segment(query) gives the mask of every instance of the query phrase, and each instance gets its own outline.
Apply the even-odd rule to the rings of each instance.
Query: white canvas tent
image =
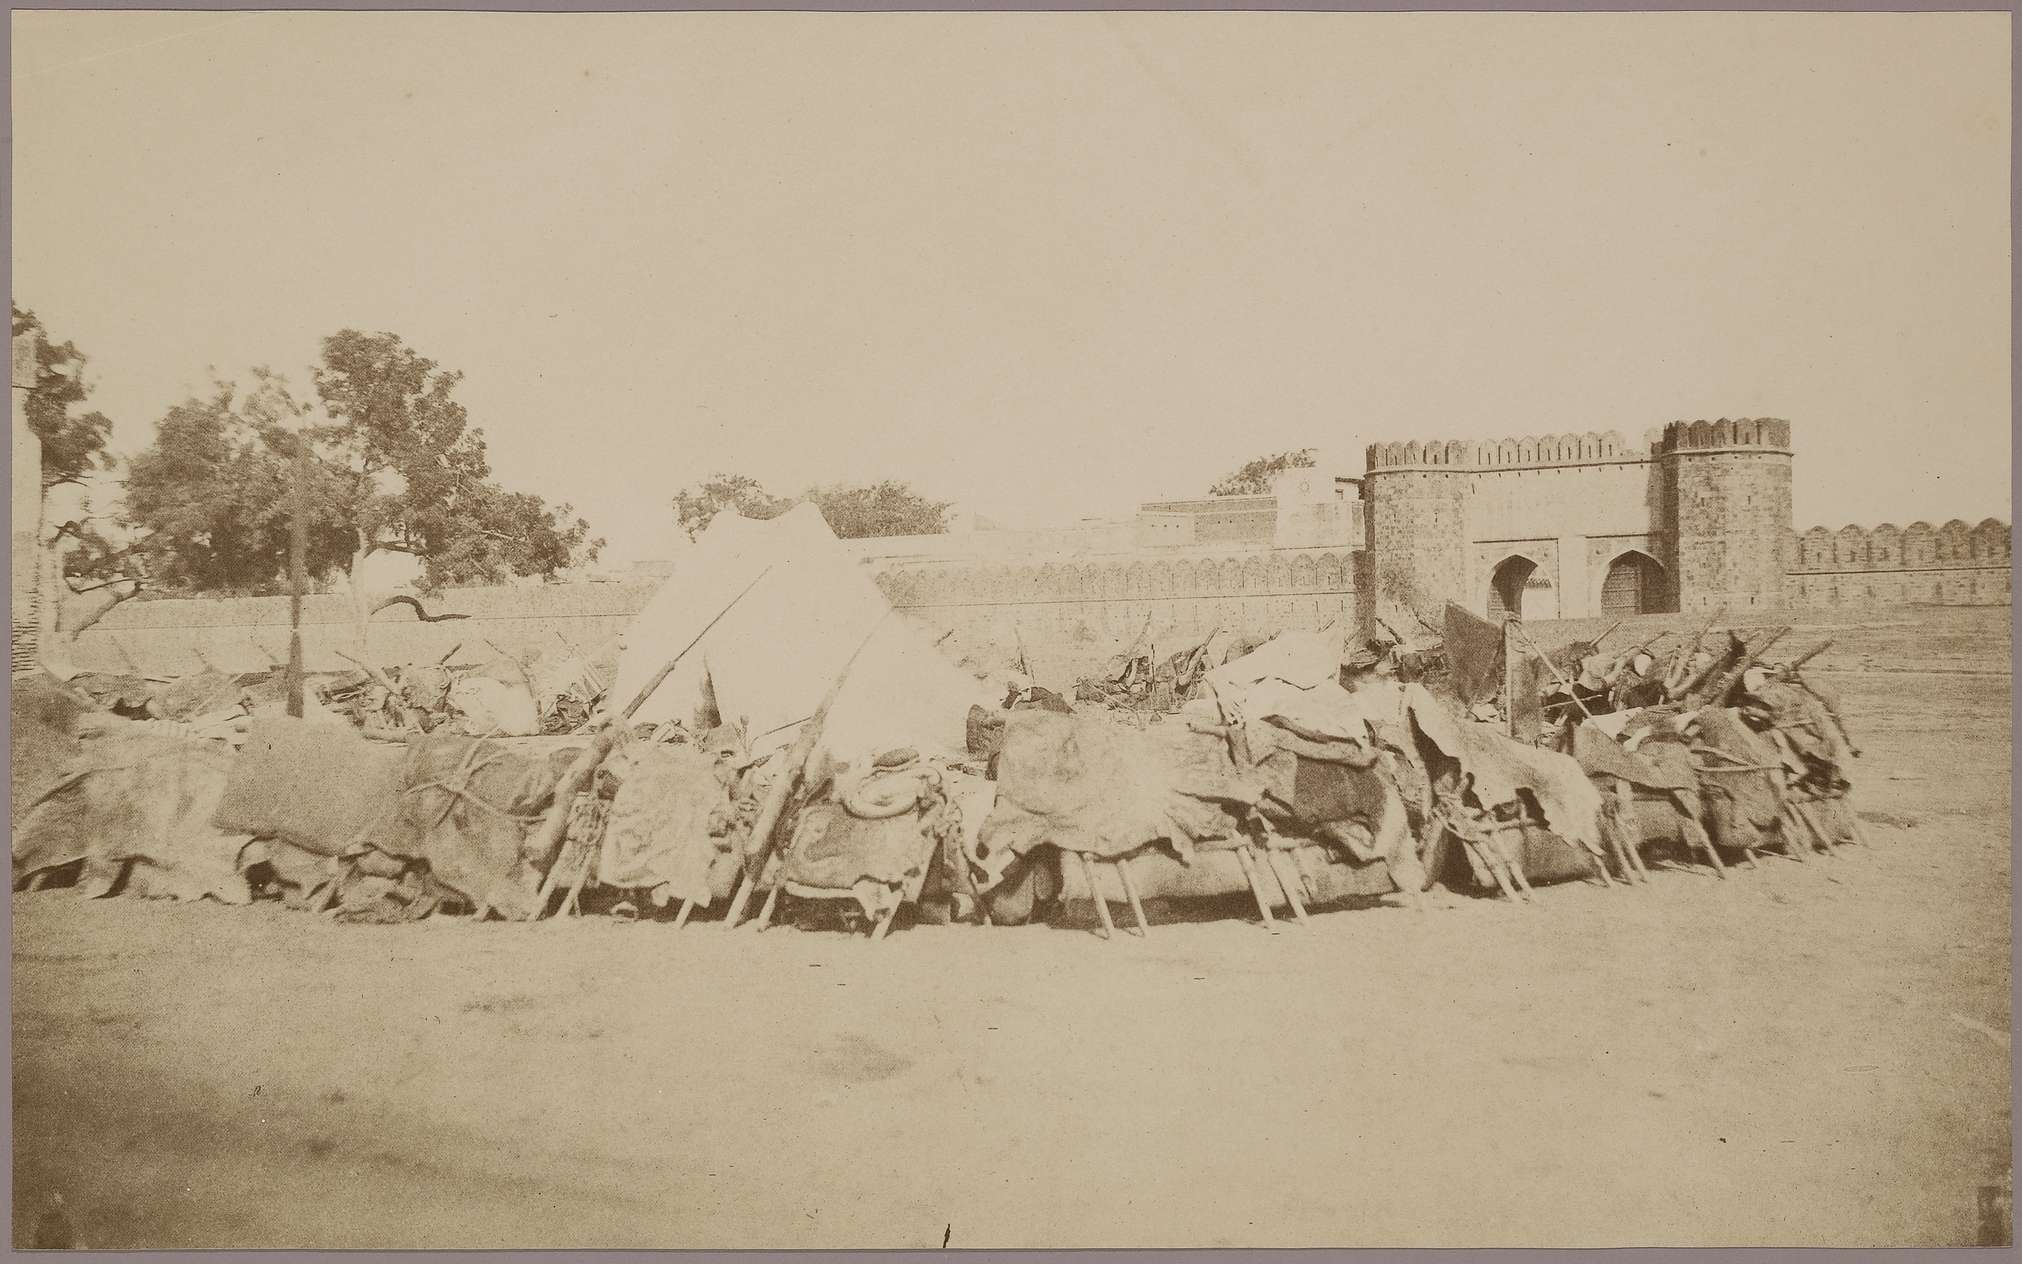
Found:
[[[967,712],[971,703],[993,704],[989,689],[943,656],[923,633],[893,610],[866,571],[842,548],[816,507],[802,503],[775,520],[754,521],[726,511],[713,521],[626,630],[609,704],[622,708],[696,635],[708,630],[634,716],[634,723],[691,722],[710,697],[724,722],[747,722],[755,753],[790,745],[858,648],[863,647],[825,724],[817,752],[859,767],[883,750],[910,745],[924,754],[965,754]]]

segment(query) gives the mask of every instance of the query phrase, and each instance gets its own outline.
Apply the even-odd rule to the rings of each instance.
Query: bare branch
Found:
[[[451,613],[430,615],[416,598],[404,595],[397,595],[384,600],[371,610],[369,614],[374,614],[396,605],[407,605],[413,608],[418,619],[423,622],[433,622],[468,619],[469,614]]]
[[[70,592],[77,595],[84,595],[126,583],[134,584],[137,591],[145,582],[144,577],[120,576],[95,584],[79,586],[71,581],[70,577],[66,575],[63,580]]]

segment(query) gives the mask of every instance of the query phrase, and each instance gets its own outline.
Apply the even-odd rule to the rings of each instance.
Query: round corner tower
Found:
[[[1373,444],[1368,447],[1363,487],[1367,589],[1360,602],[1365,630],[1379,614],[1397,626],[1410,626],[1413,608],[1436,618],[1439,605],[1448,600],[1465,603],[1468,552],[1467,503],[1473,461],[1470,445],[1434,442],[1425,446],[1415,442]]]
[[[1665,427],[1660,451],[1675,548],[1678,599],[1680,611],[1777,607],[1783,603],[1792,526],[1790,426],[1777,418],[1713,421],[1675,422]]]

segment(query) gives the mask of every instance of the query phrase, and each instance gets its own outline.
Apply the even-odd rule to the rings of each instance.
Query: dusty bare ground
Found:
[[[1147,1246],[1262,1245],[1972,1244],[1979,1230],[1976,1193],[2009,1173],[2009,621],[1999,611],[1896,612],[1848,629],[1826,664],[1900,666],[1917,621],[1934,620],[1944,674],[1834,674],[1864,750],[1861,795],[1874,847],[1805,866],[1781,860],[1728,880],[1671,870],[1642,892],[1562,885],[1529,910],[1464,898],[1424,915],[1389,908],[1336,912],[1272,936],[1250,921],[1181,924],[1105,944],[1076,929],[911,928],[878,945],[832,934],[613,923],[345,926],[275,908],[14,897],[15,1241],[25,1244],[56,1193],[89,1247]]]

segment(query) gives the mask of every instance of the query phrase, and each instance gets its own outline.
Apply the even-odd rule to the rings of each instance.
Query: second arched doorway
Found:
[[[1611,561],[1603,579],[1600,596],[1600,615],[1609,618],[1619,618],[1631,615],[1666,612],[1670,609],[1667,576],[1663,566],[1653,558],[1639,550],[1628,550]]]

